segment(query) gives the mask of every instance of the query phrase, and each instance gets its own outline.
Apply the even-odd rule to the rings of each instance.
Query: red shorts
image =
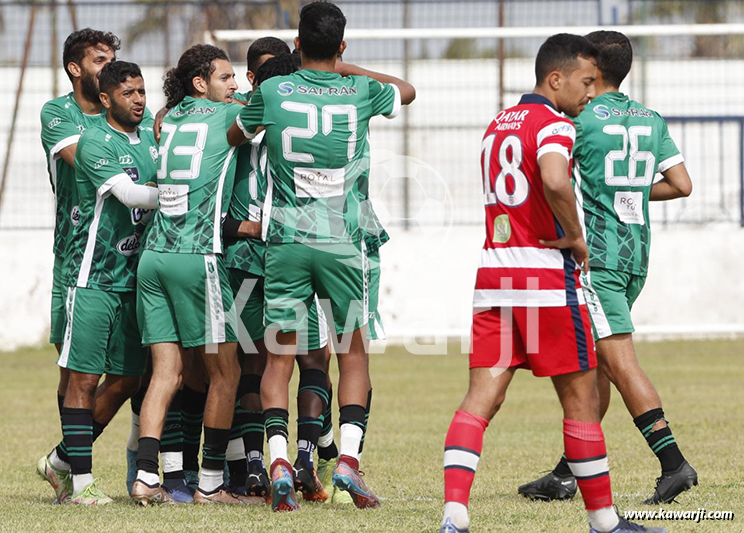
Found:
[[[474,314],[471,341],[470,368],[509,368],[513,367],[531,369],[535,376],[554,376],[596,368],[597,360],[592,334],[590,319],[586,305],[572,305],[574,306],[531,308],[520,307],[508,308],[493,308]]]

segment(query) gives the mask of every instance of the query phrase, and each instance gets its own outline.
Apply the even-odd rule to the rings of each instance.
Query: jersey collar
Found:
[[[318,80],[318,79],[325,80],[332,79],[341,78],[340,74],[334,72],[318,70],[308,69],[303,69],[294,73],[303,78],[311,80],[313,79]]]
[[[124,132],[119,130],[115,128],[106,120],[106,124],[111,130],[124,137],[128,140],[130,145],[138,145],[141,141],[139,137],[138,131],[136,128],[134,132]]]
[[[548,106],[552,108],[552,109],[556,109],[554,104],[550,100],[543,96],[538,94],[532,93],[522,95],[522,96],[519,102],[520,105],[525,104],[543,104]]]

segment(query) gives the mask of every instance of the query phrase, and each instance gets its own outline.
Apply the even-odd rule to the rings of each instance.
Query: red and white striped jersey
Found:
[[[584,304],[579,277],[578,266],[571,256],[569,251],[541,246],[539,240],[554,240],[565,235],[545,198],[538,160],[545,153],[556,152],[565,156],[569,167],[565,173],[568,180],[576,131],[572,122],[556,111],[551,102],[539,94],[526,94],[517,105],[499,113],[487,129],[482,142],[481,151],[486,217],[486,239],[481,254],[474,295],[474,308],[501,307],[553,307]]]

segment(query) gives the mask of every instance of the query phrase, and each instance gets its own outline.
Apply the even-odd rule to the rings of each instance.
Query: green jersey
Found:
[[[372,253],[378,251],[381,246],[390,240],[389,235],[383,227],[376,214],[369,196],[369,168],[361,174],[359,179],[360,207],[360,226],[365,244],[367,253]],[[369,151],[369,135],[366,136],[364,151],[367,155]]]
[[[79,220],[74,226],[72,235],[67,245],[64,264],[65,282],[68,286],[73,286],[117,292],[133,291],[136,287],[136,272],[141,235],[148,217],[148,210],[128,208],[112,195],[111,188],[122,180],[130,180],[138,184],[154,184],[157,168],[157,146],[151,128],[140,125],[135,133],[126,133],[115,129],[105,122],[86,130],[79,141],[75,156],[76,182],[79,198]]]
[[[400,109],[400,93],[394,85],[384,84],[364,76],[343,77],[331,72],[305,69],[289,75],[274,77],[262,83],[247,106],[239,113],[238,125],[250,137],[260,125],[265,127],[269,166],[267,198],[264,214],[268,221],[264,226],[265,239],[270,242],[300,243],[331,242],[342,243],[357,242],[361,239],[359,178],[370,165],[364,147],[370,119],[375,115],[396,116]]]
[[[575,120],[576,140],[574,147],[574,178],[580,190],[579,200],[582,204],[590,257],[590,266],[645,276],[647,272],[650,243],[650,232],[648,210],[649,195],[656,174],[683,162],[683,158],[669,134],[666,122],[659,114],[646,108],[619,92],[610,92],[595,98]]]
[[[221,221],[227,211],[232,193],[236,164],[236,149],[228,145],[226,133],[242,106],[237,104],[229,104],[187,96],[164,117],[159,150],[159,167],[157,173],[159,196],[159,208],[155,215],[146,239],[145,249],[164,252],[196,254],[222,253]]]

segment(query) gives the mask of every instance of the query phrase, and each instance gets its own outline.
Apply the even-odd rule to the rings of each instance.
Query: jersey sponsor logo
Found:
[[[101,168],[103,166],[108,164],[108,160],[104,158],[100,159],[94,164],[94,169],[97,170]]]
[[[150,146],[149,148],[149,152],[153,161],[153,162],[157,162],[158,156],[158,151],[156,147],[154,146]]]
[[[123,167],[123,169],[132,180],[134,182],[138,182],[140,178],[139,172],[137,167]]]
[[[500,243],[505,243],[509,241],[512,232],[511,228],[510,219],[508,214],[502,214],[494,218],[494,231],[493,242]]]
[[[159,192],[159,205],[161,213],[166,216],[175,216],[185,214],[188,210],[188,202],[189,184],[162,184],[158,186]]]
[[[130,165],[134,163],[133,157],[128,154],[123,156],[119,156],[119,164],[124,165]]]
[[[291,95],[294,91],[294,82],[281,82],[277,87],[277,93],[281,96],[287,96]]]
[[[118,242],[116,247],[118,252],[122,255],[128,257],[136,254],[139,252],[140,244],[139,236],[136,234],[126,237]]]
[[[357,88],[353,87],[344,87],[346,86],[337,87],[323,88],[311,87],[303,85],[298,85],[297,90],[298,94],[320,95],[336,96],[357,95]]]
[[[323,169],[296,167],[294,169],[294,178],[296,194],[297,198],[325,198],[341,196],[344,194],[345,172],[345,168],[335,169]]]
[[[562,123],[562,124],[558,126],[551,131],[551,135],[565,135],[566,133],[570,133],[574,131],[574,125],[566,123]]]
[[[614,206],[616,212],[620,220],[627,224],[634,224],[645,225],[645,221],[643,211],[643,192],[619,191],[615,193]]]
[[[597,119],[602,120],[606,120],[610,118],[611,114],[607,106],[603,105],[596,105],[593,110]]]
[[[132,208],[131,213],[132,225],[142,224],[146,224],[152,219],[155,210],[139,208]]]
[[[211,115],[216,113],[217,109],[214,107],[198,107],[184,111],[175,111],[169,114],[170,116],[175,117],[201,115]]]
[[[52,129],[61,123],[61,118],[57,117],[55,117],[47,125],[49,129]]]
[[[509,112],[505,111],[500,112],[495,119],[496,125],[493,129],[500,131],[518,130],[522,127],[524,119],[528,116],[529,110],[523,110],[519,111],[513,111]]]
[[[80,206],[76,205],[72,208],[70,215],[71,221],[73,225],[73,226],[77,226],[79,224],[80,220],[80,212],[79,207]]]
[[[644,117],[648,118],[653,117],[653,113],[647,110],[642,108],[637,108],[619,109],[613,107],[611,110],[613,117]]]
[[[77,127],[79,131],[81,134],[85,132],[86,130],[85,126],[81,125],[77,125]]]

